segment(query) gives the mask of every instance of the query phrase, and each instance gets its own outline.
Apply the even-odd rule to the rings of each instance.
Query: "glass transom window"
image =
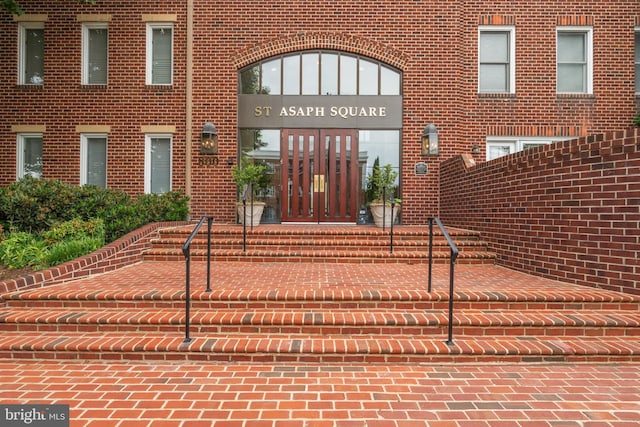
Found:
[[[240,82],[239,86],[241,94],[298,95],[400,95],[401,89],[400,72],[372,59],[337,52],[325,51],[306,51],[268,59],[244,69],[240,73]]]

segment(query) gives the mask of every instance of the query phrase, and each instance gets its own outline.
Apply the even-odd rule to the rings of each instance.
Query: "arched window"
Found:
[[[400,72],[386,65],[371,59],[333,51],[305,51],[292,54],[284,55],[267,59],[241,70],[239,86],[240,94],[301,95],[401,95],[401,76]]]

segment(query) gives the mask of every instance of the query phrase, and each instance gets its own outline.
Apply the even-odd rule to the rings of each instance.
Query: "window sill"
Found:
[[[43,91],[44,89],[44,84],[16,84],[16,89],[24,91]]]
[[[557,93],[556,96],[557,101],[561,101],[582,100],[595,100],[595,95],[593,94],[570,93],[569,93]]]
[[[81,87],[82,90],[91,91],[93,90],[98,91],[104,91],[108,89],[108,85],[106,84],[82,84]]]
[[[173,91],[174,88],[173,85],[151,85],[147,84],[146,86],[145,84],[145,90],[149,91],[160,92],[168,92]]]
[[[479,99],[483,99],[492,100],[490,99],[502,100],[506,99],[507,100],[515,100],[517,97],[515,93],[478,93],[477,95]]]

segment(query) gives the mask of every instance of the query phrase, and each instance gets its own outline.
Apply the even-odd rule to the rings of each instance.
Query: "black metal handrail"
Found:
[[[428,281],[428,292],[431,293],[432,283],[432,267],[433,257],[432,253],[433,239],[433,222],[436,222],[447,242],[450,248],[450,263],[449,286],[449,311],[448,336],[447,345],[453,345],[453,311],[454,289],[454,266],[459,253],[458,249],[446,230],[441,221],[438,217],[429,217],[429,258]]]
[[[186,268],[185,293],[185,337],[184,342],[187,343],[191,341],[190,334],[190,308],[191,304],[190,285],[190,266],[191,254],[190,252],[192,240],[193,240],[206,220],[208,224],[207,239],[207,267],[206,288],[206,292],[211,292],[210,282],[211,246],[211,230],[213,221],[213,217],[203,216],[183,245],[182,251],[185,258]]]
[[[246,222],[247,216],[247,200],[250,196],[250,204],[251,212],[250,210],[251,224],[251,228],[253,231],[253,208],[254,210],[253,201],[253,197],[252,184],[248,182],[244,187],[242,195],[243,211],[243,216],[242,220],[243,226],[243,252],[246,252],[247,234],[247,226]]]
[[[390,200],[391,212],[390,216],[391,220],[390,229],[390,253],[393,253],[393,248],[394,226],[394,210],[396,203],[395,197],[391,197]],[[386,212],[387,190],[386,185],[383,189],[383,196],[382,227],[384,233],[386,226]]]

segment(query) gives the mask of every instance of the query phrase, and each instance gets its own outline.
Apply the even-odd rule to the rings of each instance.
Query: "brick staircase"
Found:
[[[246,253],[236,247],[239,237],[236,226],[216,230],[211,293],[204,290],[206,266],[202,259],[203,239],[198,235],[193,252],[190,342],[185,342],[184,262],[179,249],[192,227],[164,230],[141,263],[104,274],[56,285],[5,294],[0,309],[0,358],[198,361],[405,363],[451,362],[551,362],[572,361],[623,362],[640,360],[640,298],[599,289],[585,288],[529,276],[493,265],[491,255],[475,233],[454,229],[450,232],[462,249],[456,276],[453,346],[447,343],[448,315],[448,254],[438,239],[433,292],[426,291],[426,276],[420,230],[399,230],[393,255],[379,247],[385,236],[379,230],[356,227],[298,228],[256,228],[251,235]]]
[[[428,263],[428,227],[394,227],[392,252],[390,228],[383,230],[375,227],[302,225],[294,226],[260,226],[248,231],[244,245],[244,231],[241,226],[213,225],[212,230],[212,256],[214,260],[225,261],[300,262],[361,263]],[[486,243],[481,240],[479,233],[468,230],[450,229],[448,231],[460,251],[458,263],[495,263],[495,255],[487,249]],[[193,227],[179,227],[172,229],[161,230],[159,238],[155,240],[153,249],[145,254],[145,260],[166,261],[184,260],[180,248],[192,231]],[[451,251],[440,231],[434,231],[433,246],[433,258],[435,263],[448,262]],[[192,260],[205,260],[207,252],[206,230],[201,230],[192,243]]]

